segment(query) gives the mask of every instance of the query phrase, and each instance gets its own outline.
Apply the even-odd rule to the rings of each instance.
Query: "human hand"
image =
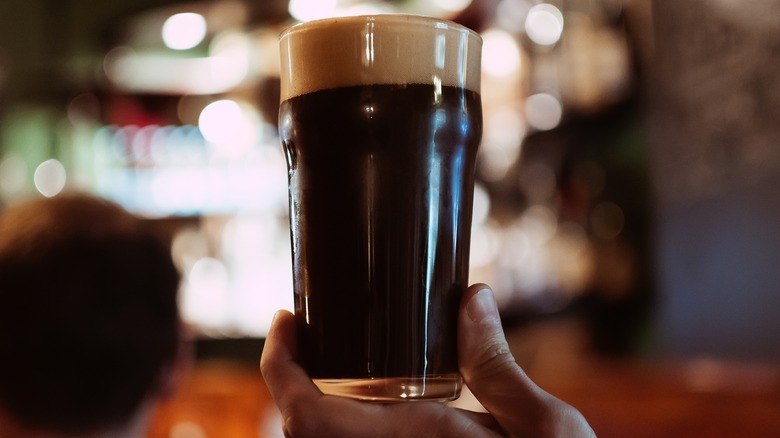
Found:
[[[282,415],[285,436],[295,438],[318,437],[378,437],[411,436],[440,437],[564,437],[571,438],[595,436],[585,419],[576,409],[547,393],[533,383],[516,362],[508,347],[492,292],[487,285],[479,284],[470,287],[465,293],[460,307],[458,333],[459,366],[466,385],[489,413],[467,411],[432,402],[377,404],[322,394],[298,362],[294,315],[283,310],[277,313],[266,341],[261,361],[261,370],[272,396]]]

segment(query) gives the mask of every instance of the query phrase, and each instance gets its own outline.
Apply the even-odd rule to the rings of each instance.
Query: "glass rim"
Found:
[[[344,22],[348,24],[353,24],[376,22],[381,22],[407,24],[424,24],[443,25],[443,29],[450,29],[466,33],[482,42],[482,36],[474,30],[466,26],[451,20],[442,18],[415,14],[397,13],[379,13],[377,14],[339,16],[316,19],[293,24],[282,30],[279,36],[280,40],[287,36],[297,32],[320,28],[335,22]]]

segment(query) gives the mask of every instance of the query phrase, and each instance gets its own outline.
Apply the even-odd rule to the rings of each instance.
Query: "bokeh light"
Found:
[[[190,421],[182,421],[174,424],[171,428],[169,434],[169,438],[207,438],[208,436],[201,426],[198,423]]]
[[[66,182],[66,172],[65,168],[61,162],[55,159],[50,159],[41,163],[36,169],[34,173],[34,184],[36,188],[43,196],[50,197],[55,196],[61,192],[65,186]]]
[[[483,42],[482,62],[483,70],[486,74],[498,77],[502,77],[510,75],[519,70],[521,62],[520,50],[518,42],[512,35],[505,31],[497,29],[491,29],[486,31],[482,34]]]
[[[144,22],[132,35],[121,28],[103,65],[114,92],[141,97],[137,101],[159,126],[117,119],[102,94],[78,94],[67,106],[67,117],[77,129],[96,129],[86,153],[96,151],[93,160],[67,174],[61,164],[53,161],[36,169],[36,189],[50,197],[69,186],[78,187],[80,175],[88,175],[93,190],[149,217],[197,216],[202,220],[197,232],[209,238],[202,251],[192,251],[182,271],[188,280],[188,317],[200,326],[229,328],[243,334],[264,335],[272,309],[289,306],[290,293],[268,294],[270,290],[290,290],[291,277],[288,251],[286,165],[278,140],[273,95],[278,92],[279,60],[278,33],[281,22],[256,22],[245,7],[227,11],[201,5],[198,14],[166,6],[138,19]],[[622,209],[613,203],[600,204],[595,210],[557,211],[561,203],[558,171],[569,171],[583,207],[596,203],[605,185],[604,169],[584,165],[565,169],[552,156],[538,157],[538,139],[557,135],[537,136],[524,145],[527,134],[557,128],[565,119],[578,117],[595,100],[580,98],[619,89],[617,79],[630,74],[598,31],[607,27],[576,6],[549,0],[495,0],[486,3],[469,0],[432,0],[424,2],[329,0],[292,0],[283,5],[294,20],[303,22],[326,17],[394,12],[417,13],[453,19],[480,29],[484,40],[482,81],[484,130],[479,153],[472,222],[471,267],[515,306],[521,296],[583,283],[588,239],[615,239],[626,224]],[[9,155],[0,164],[0,191],[10,198],[29,187],[34,165],[50,156],[20,154],[24,159]],[[176,104],[175,110],[153,107],[164,99],[144,99],[159,95]],[[202,225],[219,216],[224,233]],[[558,222],[566,219],[580,221],[565,228]],[[66,164],[72,167],[75,160],[68,154]],[[237,309],[235,302],[249,304]]]
[[[476,182],[474,189],[473,201],[472,224],[474,226],[482,224],[488,219],[490,211],[491,205],[490,195],[484,185]]]
[[[560,40],[564,25],[564,20],[561,11],[553,5],[544,3],[533,6],[529,9],[524,25],[526,34],[531,41],[541,46],[550,46],[555,44]]]
[[[220,82],[237,84],[247,77],[250,67],[251,59],[253,54],[249,37],[245,34],[240,32],[225,32],[215,37],[210,47],[212,76],[218,78]]]
[[[531,7],[529,0],[501,0],[496,7],[496,11],[495,18],[500,27],[514,33],[519,33],[524,31],[524,27],[525,19]]]
[[[291,0],[289,4],[288,10],[291,16],[297,20],[304,22],[329,17],[335,15],[338,9],[338,0]]]
[[[489,267],[494,261],[500,250],[503,237],[503,232],[493,221],[488,221],[472,228],[472,232],[470,250],[470,267],[473,271],[477,268]],[[470,275],[474,281],[473,275]]]
[[[540,246],[546,244],[555,234],[557,230],[557,214],[550,208],[543,205],[535,205],[528,208],[518,220],[519,226],[527,233],[528,241],[535,246]]]
[[[223,99],[211,103],[202,110],[199,118],[198,125],[205,139],[210,142],[220,146],[222,152],[238,152],[245,151],[248,146],[252,144],[255,139],[255,127],[250,113],[247,108],[242,107],[238,102],[228,99]]]
[[[433,0],[433,3],[439,8],[445,11],[450,12],[458,12],[463,10],[471,4],[473,0]]]
[[[225,261],[231,269],[232,293],[236,305],[231,310],[233,325],[242,332],[262,336],[267,335],[274,313],[279,309],[293,310],[292,279],[292,267],[289,261],[290,248],[289,229],[287,219],[270,210],[266,212],[255,212],[238,214],[225,223],[221,236],[221,245],[220,252],[225,255]],[[282,175],[283,194],[286,199],[286,174]]]
[[[482,176],[486,181],[494,182],[503,178],[516,161],[520,154],[522,142],[526,132],[525,120],[519,110],[510,106],[506,106],[485,114],[485,126],[483,140],[480,150],[479,161],[479,168]]]
[[[541,131],[553,129],[559,125],[561,121],[563,113],[563,106],[559,99],[551,94],[547,93],[538,93],[528,97],[525,104],[525,114],[527,122],[531,127]]]
[[[229,298],[228,294],[229,280],[229,274],[226,267],[220,260],[210,257],[203,257],[193,264],[187,276],[187,281],[182,298],[182,312],[185,319],[189,321],[196,321],[205,328],[217,329],[227,326],[229,319]]]
[[[164,23],[162,29],[162,36],[164,44],[168,47],[175,50],[184,50],[192,48],[201,43],[205,37],[207,32],[207,23],[205,19],[202,15],[195,13],[188,12],[171,15]]]

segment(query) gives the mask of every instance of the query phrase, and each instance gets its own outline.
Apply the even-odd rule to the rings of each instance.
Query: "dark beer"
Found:
[[[478,93],[459,88],[414,84],[343,87],[306,94],[282,102],[280,114],[282,139],[288,162],[294,256],[295,304],[299,338],[307,370],[313,378],[373,378],[457,374],[456,330],[458,302],[467,283],[474,163],[481,132],[481,107]]]
[[[459,302],[468,282],[468,263],[472,208],[474,163],[483,125],[479,92],[481,40],[477,34],[455,23],[407,14],[336,18],[306,23],[288,29],[281,35],[281,79],[280,136],[287,156],[296,320],[302,362],[315,383],[325,393],[367,400],[451,400],[459,395],[462,383],[457,364],[457,319]]]

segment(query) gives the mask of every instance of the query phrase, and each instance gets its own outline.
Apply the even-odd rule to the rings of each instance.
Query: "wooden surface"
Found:
[[[509,334],[510,344],[517,359],[536,383],[549,392],[578,408],[585,416],[600,438],[684,437],[691,438],[744,437],[780,437],[780,364],[742,362],[711,357],[668,359],[653,358],[607,359],[590,353],[587,335],[578,322],[562,320],[545,322]]]
[[[617,437],[780,437],[780,365],[730,362],[710,358],[702,358],[676,361],[640,360],[610,360],[594,356],[588,352],[586,339],[576,324],[566,322],[544,324],[509,333],[510,344],[518,360],[541,387],[578,408],[588,419],[600,438]],[[178,391],[158,409],[149,437],[154,438],[207,438],[281,437],[279,417],[256,364],[221,361],[198,361],[186,372]]]
[[[260,374],[259,367],[244,363],[225,361],[204,361],[196,363],[185,372],[177,392],[159,407],[148,438],[235,438],[282,437],[279,417],[266,386]]]

